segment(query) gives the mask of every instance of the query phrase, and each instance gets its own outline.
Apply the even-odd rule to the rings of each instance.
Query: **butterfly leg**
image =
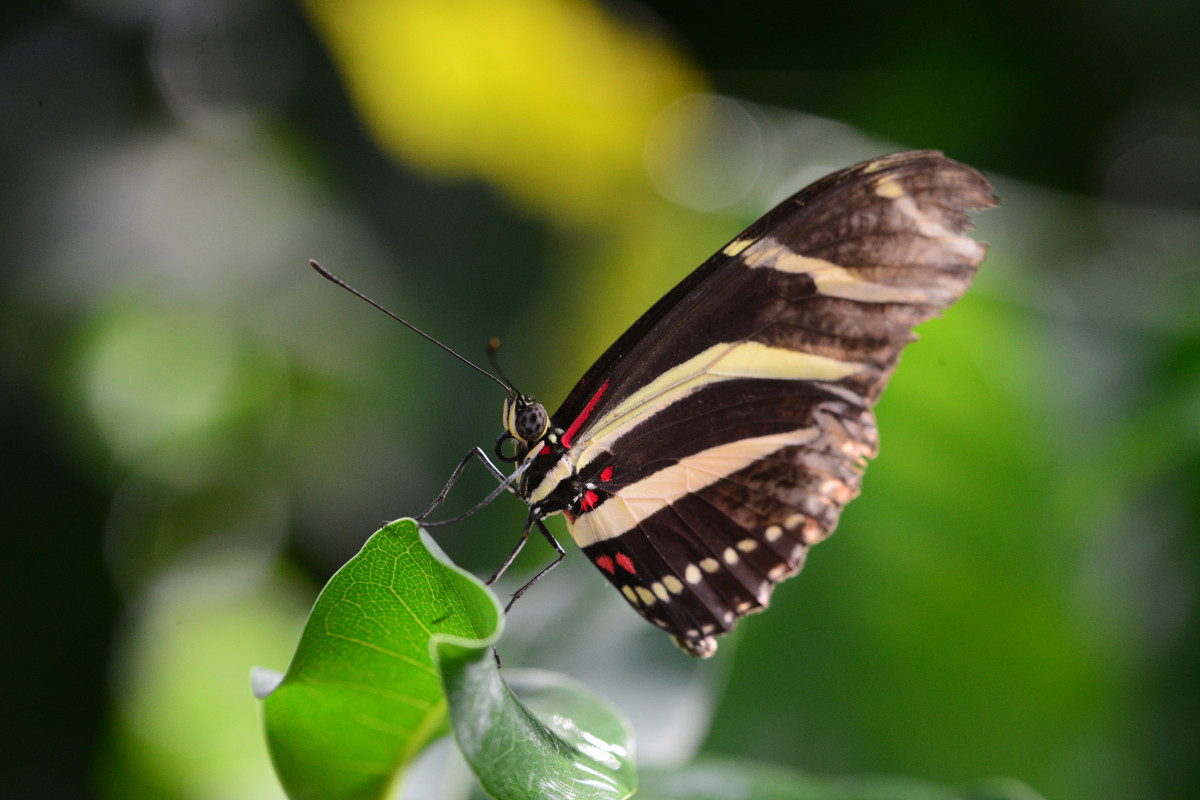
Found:
[[[507,569],[523,549],[528,540],[530,532],[530,525],[526,524],[522,532],[521,538],[516,546],[505,559],[499,567],[486,582],[486,586],[492,586],[501,576]]]
[[[528,539],[531,525],[536,525],[543,536],[553,547],[557,554],[556,558],[542,569],[516,591],[511,597],[504,610],[505,615],[523,594],[562,561],[566,554],[561,545],[545,526],[541,518],[531,515],[525,526],[521,540],[515,549],[488,583],[489,586],[505,571],[523,547]]]
[[[503,487],[507,488],[509,479],[495,466],[484,452],[478,447],[473,447],[460,462],[439,494],[427,508],[419,515],[414,518],[418,521],[423,520],[439,506],[446,498],[457,480],[473,458],[478,458]],[[467,516],[475,510],[493,499],[497,495],[492,495],[486,502],[462,516]],[[460,517],[449,521],[457,521]]]
[[[523,529],[521,537],[518,543],[491,577],[487,580],[486,585],[491,586],[500,578],[522,550],[528,540],[531,526],[528,520]],[[499,670],[503,667],[502,661],[497,648],[493,646],[493,657]],[[511,607],[513,600],[509,601],[504,610],[505,615]],[[531,515],[530,520],[534,519]]]

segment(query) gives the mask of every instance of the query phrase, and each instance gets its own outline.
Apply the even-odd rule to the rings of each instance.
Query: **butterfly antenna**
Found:
[[[515,394],[515,389],[509,384],[475,364],[448,346],[442,343],[367,296],[346,283],[331,273],[314,260],[310,260],[310,266],[323,277],[373,306],[404,326],[445,351],[478,372],[486,376],[500,385],[505,389],[506,393]]]
[[[489,362],[507,386],[514,396],[521,394],[516,389],[513,383],[502,370],[499,364],[496,354],[501,344],[498,338],[494,337],[489,340],[487,348],[487,355]]]

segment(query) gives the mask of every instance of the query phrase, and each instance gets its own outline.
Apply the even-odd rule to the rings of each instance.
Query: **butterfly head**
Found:
[[[544,437],[549,428],[549,416],[545,408],[532,397],[521,394],[511,394],[504,400],[503,415],[503,422],[506,437],[510,437],[516,440],[519,453],[527,453],[534,443]]]

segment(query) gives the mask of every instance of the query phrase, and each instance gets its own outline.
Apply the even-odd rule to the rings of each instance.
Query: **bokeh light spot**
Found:
[[[704,94],[690,94],[674,102],[655,117],[648,131],[645,149],[645,163],[655,185],[664,197],[693,210],[710,211],[729,206],[743,199],[751,191],[762,170],[764,151],[763,135],[759,124],[743,104],[731,98]]]
[[[86,360],[87,401],[99,431],[115,452],[133,458],[175,437],[213,428],[230,405],[238,357],[238,344],[231,330],[212,317],[197,312],[137,309],[111,317],[96,336]]]

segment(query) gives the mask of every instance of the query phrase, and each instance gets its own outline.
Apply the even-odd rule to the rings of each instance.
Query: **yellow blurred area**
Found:
[[[322,35],[366,126],[384,150],[423,170],[447,178],[478,178],[493,184],[530,211],[567,224],[592,221],[630,192],[650,190],[641,157],[652,117],[679,96],[704,89],[702,75],[654,34],[616,22],[587,0],[309,0],[306,4],[315,28]]]

